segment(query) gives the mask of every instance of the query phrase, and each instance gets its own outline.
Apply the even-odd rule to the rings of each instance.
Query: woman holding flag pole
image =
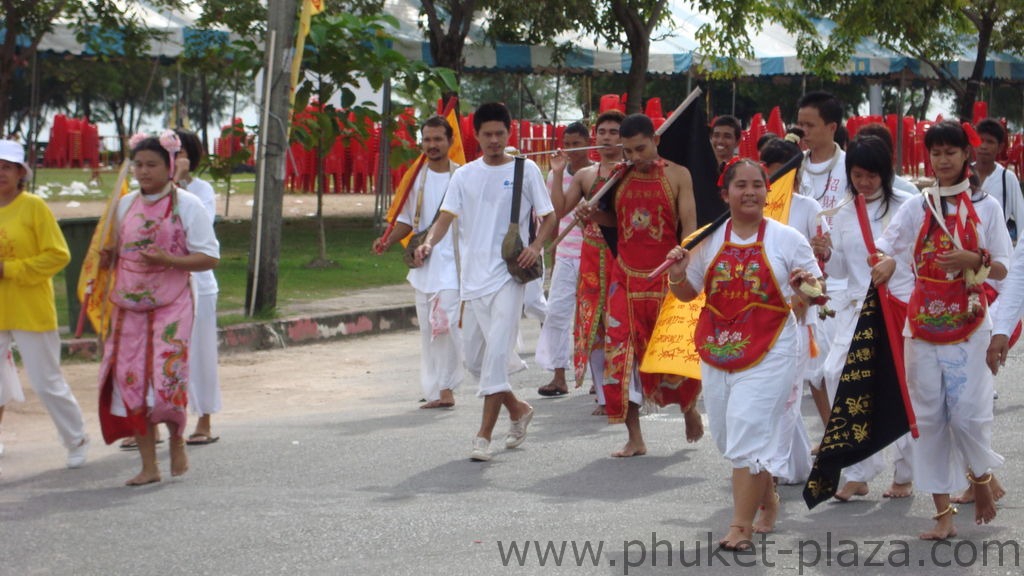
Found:
[[[753,532],[771,532],[780,505],[773,484],[773,463],[781,420],[797,370],[799,347],[798,321],[793,309],[805,314],[812,301],[810,294],[821,295],[819,266],[810,245],[797,230],[764,217],[768,178],[763,166],[748,159],[736,159],[725,168],[718,183],[729,210],[729,219],[690,251],[678,245],[669,252],[668,285],[677,299],[688,303],[704,291],[707,301],[700,315],[694,337],[701,360],[701,377],[712,435],[720,451],[732,465],[733,519],[719,545],[728,549],[751,549]],[[754,523],[760,506],[762,516]]]
[[[991,447],[993,412],[993,375],[985,364],[992,326],[984,284],[986,278],[1005,279],[1011,251],[1011,242],[998,200],[979,192],[969,170],[972,145],[979,140],[971,127],[944,120],[932,126],[924,136],[937,186],[925,190],[924,199],[904,203],[877,243],[880,259],[871,272],[875,284],[889,280],[896,266],[890,254],[912,254],[916,282],[910,297],[904,334],[907,382],[920,433],[914,456],[915,482],[920,489],[933,495],[935,528],[920,535],[923,540],[943,540],[957,535],[952,518],[957,513],[949,494],[974,486],[976,524],[989,523],[996,515],[992,470],[1001,466],[1004,460]]]

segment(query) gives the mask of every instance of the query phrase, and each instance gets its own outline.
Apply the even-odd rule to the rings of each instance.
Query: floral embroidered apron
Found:
[[[969,289],[961,272],[952,278],[934,262],[940,254],[956,249],[955,244],[942,228],[932,222],[933,216],[927,216],[916,241],[914,252],[916,276],[915,286],[908,303],[908,321],[912,337],[936,344],[951,344],[965,341],[984,321],[988,303],[987,293],[979,286],[976,290]],[[976,250],[978,246],[977,228],[973,220],[968,219],[960,242],[964,250]],[[957,213],[945,216],[945,223],[948,230],[955,230]],[[961,202],[970,202],[970,198],[961,198]]]
[[[194,314],[189,271],[146,265],[140,255],[151,246],[159,246],[170,255],[188,255],[185,231],[176,210],[176,191],[166,196],[149,205],[140,195],[132,204],[120,224],[120,238],[115,285],[110,297],[114,305],[111,333],[105,342],[100,384],[100,416],[105,442],[111,443],[122,437],[145,433],[147,422],[176,424],[178,436],[184,431],[187,416],[188,350]],[[115,385],[128,414],[127,418],[117,417],[109,411]]]
[[[725,233],[726,240],[712,261],[705,278],[706,304],[699,317],[694,338],[701,359],[712,366],[731,373],[747,369],[759,363],[771,348],[781,333],[789,317],[790,309],[777,283],[766,254],[763,242],[767,221],[762,220],[755,243],[740,245],[730,242],[732,223],[729,219]]]

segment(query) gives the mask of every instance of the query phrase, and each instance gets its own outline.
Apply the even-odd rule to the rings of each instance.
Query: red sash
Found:
[[[951,279],[935,262],[936,256],[957,249],[951,239],[940,226],[932,223],[932,216],[927,216],[915,244],[916,283],[908,304],[908,321],[912,337],[936,344],[951,344],[965,341],[984,321],[989,299],[979,285],[976,290],[969,290],[963,275],[959,273]],[[978,246],[977,230],[974,221],[967,220],[961,240],[964,250],[975,250]],[[955,213],[945,217],[946,228],[952,230],[956,223],[957,217]]]
[[[782,331],[791,311],[779,288],[764,249],[763,242],[767,221],[762,221],[754,244],[738,245],[731,242],[731,219],[726,226],[725,241],[709,267],[705,279],[706,304],[699,317],[694,337],[701,359],[714,367],[730,372],[744,370],[758,364],[770,349]]]

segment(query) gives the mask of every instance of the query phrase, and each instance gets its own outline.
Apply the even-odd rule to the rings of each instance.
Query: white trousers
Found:
[[[518,324],[523,306],[524,286],[510,278],[498,291],[472,300],[465,301],[463,312],[463,337],[466,368],[479,382],[478,398],[511,390],[508,376],[510,366],[509,355],[513,350],[518,333]]]
[[[844,469],[843,474],[846,481],[869,482],[885,470],[887,458],[885,454],[890,454],[893,460],[894,470],[893,483],[904,484],[914,481],[913,466],[913,455],[915,443],[911,435],[907,433],[881,451],[858,463]]]
[[[981,476],[1002,465],[1004,459],[991,448],[993,416],[993,377],[985,362],[991,331],[978,329],[965,343],[937,345],[910,338],[905,338],[905,361],[909,391],[915,412],[920,435],[914,448],[914,481],[921,491],[934,494],[949,494],[967,488],[965,472],[970,471],[976,476]]]
[[[57,331],[42,332],[16,331],[0,331],[0,358],[7,367],[0,369],[0,396],[0,405],[5,405],[8,400],[24,400],[11,357],[11,342],[17,344],[24,368],[33,389],[48,412],[66,449],[70,449],[79,446],[86,436],[83,416],[79,405],[63,375],[60,366],[60,338]],[[18,392],[7,397],[6,392],[16,388]]]
[[[556,258],[552,273],[547,300],[547,311],[537,343],[535,359],[541,368],[551,371],[558,369],[573,370],[573,341],[572,337],[576,298],[576,290],[580,262],[579,258]]]
[[[789,396],[786,400],[785,409],[780,420],[778,437],[779,443],[776,450],[772,465],[781,484],[798,484],[806,481],[812,468],[811,446],[810,441],[802,416],[803,380],[798,378],[791,388]]]
[[[780,443],[781,422],[793,384],[798,375],[795,355],[778,352],[779,342],[775,348],[768,352],[761,362],[749,369],[733,373],[723,371],[701,362],[704,401],[708,414],[709,428],[717,447],[734,468],[748,468],[753,475],[767,470],[775,476],[775,452]],[[797,343],[791,341],[787,344],[795,352]]]
[[[217,413],[221,410],[221,395],[218,372],[217,294],[196,295],[196,308],[189,350],[189,409],[194,414],[205,415]]]
[[[439,400],[441,389],[454,390],[462,380],[462,333],[458,326],[460,302],[458,290],[443,290],[437,293],[426,293],[415,290],[415,304],[421,339],[420,366],[421,385],[424,398],[428,401]],[[447,315],[449,322],[449,332],[433,337],[429,314],[437,298],[440,308]]]
[[[524,285],[525,289],[522,307],[523,313],[529,318],[542,322],[545,320],[548,304],[544,294],[544,284],[545,274],[542,273],[540,277]],[[547,270],[542,255],[541,257],[542,269]]]

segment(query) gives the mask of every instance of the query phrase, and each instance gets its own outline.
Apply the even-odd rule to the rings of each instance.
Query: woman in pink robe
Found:
[[[160,481],[155,449],[155,426],[162,422],[168,426],[172,477],[182,475],[189,469],[183,434],[187,418],[188,350],[193,318],[193,301],[189,283],[190,272],[213,269],[219,261],[219,247],[199,199],[174,185],[170,162],[180,145],[172,131],[158,138],[132,138],[132,164],[141,191],[124,196],[118,204],[116,250],[105,259],[116,268],[116,279],[110,298],[113,305],[110,334],[105,342],[100,375],[100,418],[104,439],[108,444],[125,437],[135,436],[142,462],[142,471],[125,483],[131,487]]]

